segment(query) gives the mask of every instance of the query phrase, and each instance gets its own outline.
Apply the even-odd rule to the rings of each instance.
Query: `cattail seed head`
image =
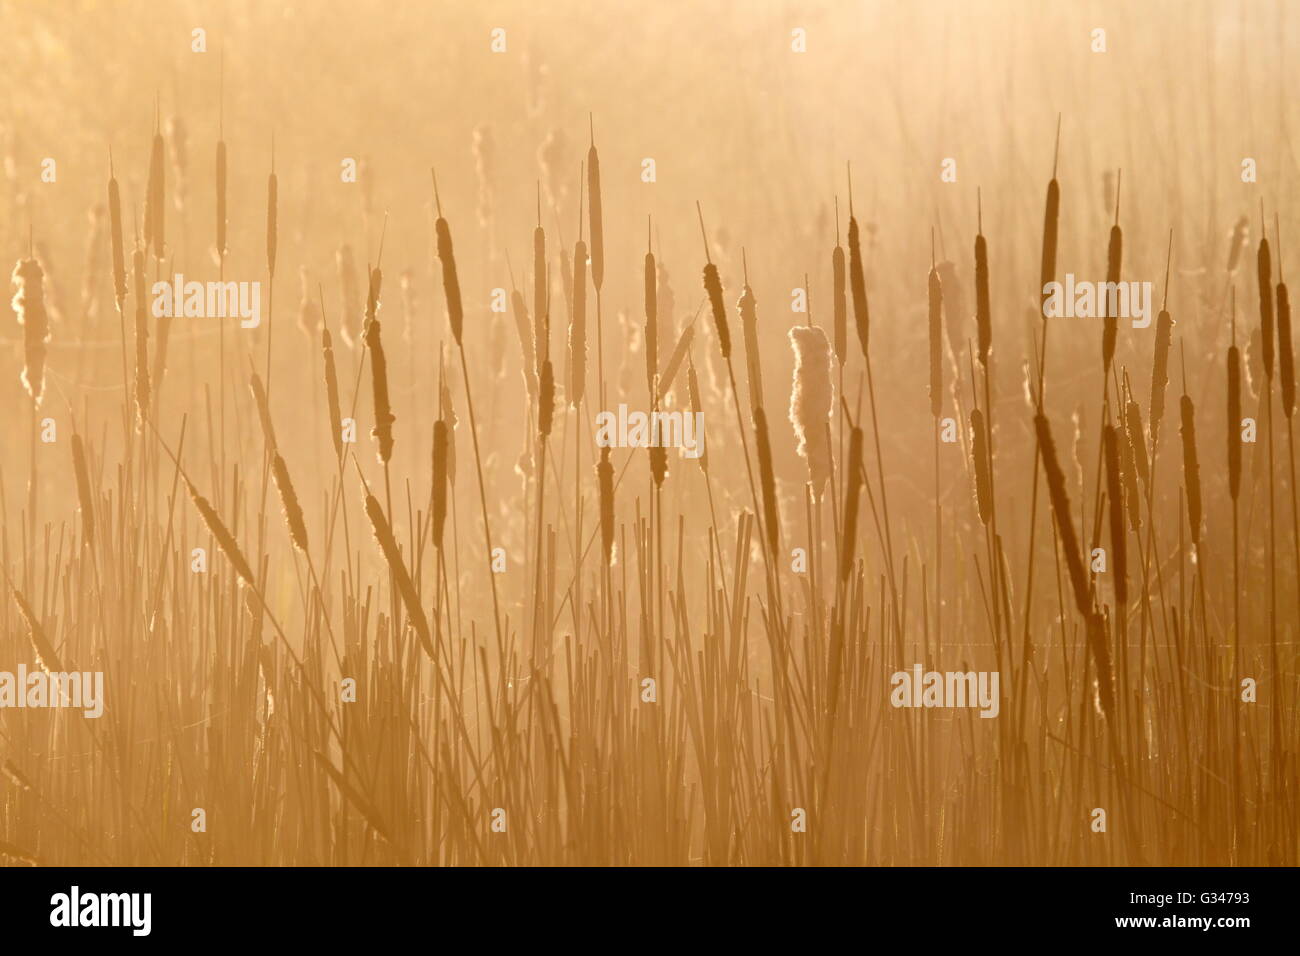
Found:
[[[752,408],[759,408],[763,403],[763,394],[761,372],[761,362],[758,343],[756,301],[751,287],[746,283],[738,303],[738,309],[742,325],[742,330],[746,353],[747,384]]]
[[[992,339],[992,334],[987,243],[981,232],[976,238],[975,245],[976,304],[977,337],[978,355],[981,366],[987,368]]]
[[[586,322],[586,289],[587,247],[585,242],[579,238],[574,247],[574,281],[572,314],[569,332],[569,361],[568,394],[570,405],[576,409],[584,397],[587,359]]]
[[[851,215],[848,229],[849,247],[849,279],[855,323],[860,344],[864,358],[868,355],[870,322],[858,223],[855,217]]]
[[[757,454],[764,511],[764,526],[771,555],[775,556],[779,549],[779,519],[770,436],[764,409],[760,406],[753,410]]]
[[[1150,423],[1150,433],[1153,446],[1157,440],[1165,408],[1165,393],[1168,380],[1168,362],[1172,339],[1172,330],[1175,324],[1167,311],[1162,309],[1158,316],[1151,382]]]
[[[806,460],[813,495],[820,499],[829,480],[831,469],[831,450],[827,428],[832,413],[835,393],[830,348],[824,330],[813,326],[794,326],[788,332],[794,355],[794,366],[789,415],[798,442],[797,453]]]
[[[148,325],[145,299],[146,277],[145,251],[142,245],[137,244],[133,252],[132,265],[135,306],[135,373],[134,392],[137,432],[143,432],[144,422],[148,415],[151,396],[150,374],[148,359]]]
[[[599,294],[603,286],[604,267],[603,250],[603,228],[602,199],[600,185],[600,174],[598,154],[593,142],[587,154],[587,192],[589,215],[590,258],[592,279],[594,286]]]
[[[1292,419],[1296,405],[1296,387],[1294,369],[1294,357],[1288,289],[1285,283],[1281,282],[1276,286],[1277,303],[1276,320],[1278,336],[1278,360],[1284,413],[1288,419]]]
[[[44,295],[44,271],[35,257],[19,259],[11,277],[16,289],[11,304],[19,324],[23,329],[24,353],[24,367],[20,375],[20,380],[36,407],[40,406],[44,395],[46,346],[50,339],[49,318]]]
[[[324,374],[326,389],[330,431],[337,459],[341,459],[343,453],[341,428],[342,423],[338,381],[332,338],[328,328],[322,326],[321,333]]]
[[[1060,464],[1048,421],[1040,411],[1035,414],[1035,425],[1040,453],[1048,485],[1050,499],[1060,541],[1060,546],[1065,558],[1078,612],[1087,619],[1092,616],[1092,602],[1087,574],[1082,559],[1077,535],[1074,527],[1065,477]]]
[[[188,478],[183,476],[187,490],[206,527],[216,540],[237,574],[250,588],[256,585],[254,573],[233,535],[215,510],[204,496],[200,495]]]
[[[366,493],[365,510],[372,527],[372,531],[386,559],[396,587],[406,609],[409,620],[426,652],[432,657],[435,653],[430,638],[428,622],[394,536],[380,504],[373,494]]]
[[[127,294],[127,288],[120,197],[118,183],[115,177],[111,175],[108,188],[114,295],[120,312],[121,305]]]
[[[703,273],[704,284],[709,300],[716,327],[722,359],[729,359],[731,352],[731,343],[721,283],[717,267],[711,262],[706,264]]]
[[[555,401],[555,386],[552,361],[547,358],[542,365],[539,390],[538,425],[539,433],[544,440],[551,434]]]
[[[441,549],[447,509],[448,461],[448,429],[446,421],[441,418],[434,422],[432,461],[432,469],[433,481],[431,514],[434,545]]]
[[[390,405],[386,361],[381,339],[381,323],[377,318],[369,320],[365,335],[365,343],[370,352],[374,403],[373,403],[375,423],[370,433],[378,442],[377,454],[379,462],[386,465],[391,458],[393,446],[392,424],[396,421]]]
[[[1180,400],[1181,422],[1181,432],[1183,444],[1184,475],[1188,504],[1188,516],[1193,542],[1199,545],[1202,516],[1202,504],[1198,455],[1195,429],[1194,406],[1190,397],[1184,393]]]
[[[842,366],[846,358],[847,346],[847,302],[845,254],[843,248],[837,243],[832,254],[833,294],[833,326],[834,348],[838,363]]]
[[[1271,262],[1269,244],[1266,237],[1262,237],[1257,251],[1257,264],[1262,355],[1265,377],[1271,381],[1274,369],[1274,344],[1273,331],[1274,317],[1271,275]]]

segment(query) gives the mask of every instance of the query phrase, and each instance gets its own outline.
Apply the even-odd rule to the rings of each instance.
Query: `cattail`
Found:
[[[586,326],[586,283],[587,247],[581,236],[575,244],[573,256],[574,272],[573,306],[568,340],[569,354],[568,396],[570,405],[576,409],[584,398],[587,357]]]
[[[1150,423],[1150,431],[1153,447],[1158,438],[1161,422],[1163,418],[1165,401],[1165,392],[1168,380],[1168,361],[1172,340],[1172,331],[1174,323],[1167,310],[1162,309],[1158,316],[1151,382]]]
[[[224,139],[219,139],[216,148],[216,245],[215,250],[219,261],[223,262],[228,250],[227,243],[227,149]]]
[[[644,260],[643,272],[644,300],[646,322],[645,327],[647,382],[651,394],[655,394],[655,379],[658,373],[658,330],[657,279],[655,257],[648,247]]]
[[[277,449],[276,437],[270,414],[269,405],[263,384],[258,374],[254,370],[250,378],[250,390],[253,395],[268,452],[274,453]]]
[[[832,254],[833,296],[833,326],[834,348],[838,363],[842,366],[845,360],[847,351],[847,302],[845,253],[839,242],[839,234],[837,229],[837,241]]]
[[[1248,218],[1243,215],[1237,221],[1229,237],[1229,245],[1226,272],[1231,275],[1235,273],[1239,263],[1241,250],[1246,246],[1248,229]]]
[[[705,266],[703,275],[705,288],[710,302],[722,356],[724,360],[730,358],[731,348],[730,335],[723,302],[721,283],[717,268],[713,263],[709,262]]]
[[[608,566],[612,560],[614,537],[614,496],[613,467],[610,457],[610,448],[604,445],[601,449],[600,459],[596,467],[598,481],[602,551],[605,563]]]
[[[47,637],[38,617],[28,602],[16,587],[11,586],[11,592],[19,608],[21,615],[28,627],[29,636],[37,666],[49,676],[67,672],[62,662]]]
[[[1131,449],[1137,472],[1141,479],[1144,486],[1149,486],[1150,480],[1149,467],[1139,405],[1130,398],[1126,409],[1125,422],[1129,445]]]
[[[977,509],[982,524],[989,525],[992,513],[992,481],[988,451],[988,439],[983,412],[975,407],[970,414],[970,423],[972,438],[971,454],[974,471]]]
[[[336,459],[341,459],[343,454],[341,429],[342,423],[338,381],[331,335],[328,328],[322,323],[321,334],[324,371],[331,438],[336,452]]]
[[[19,324],[24,328],[24,367],[20,375],[20,380],[37,408],[43,400],[46,345],[50,339],[49,322],[44,293],[44,271],[35,257],[19,260],[11,277],[16,289],[11,304]]]
[[[441,264],[444,294],[449,324],[458,347],[462,341],[463,319],[463,308],[449,225],[443,215],[438,197],[435,172],[433,178],[438,215],[435,225],[437,253]]]
[[[1114,299],[1104,304],[1103,349],[1103,363],[1104,373],[1108,375],[1114,355],[1116,345],[1118,326],[1118,297],[1116,293]],[[1120,280],[1122,257],[1122,231],[1118,221],[1118,191],[1116,201],[1116,220],[1110,231],[1107,256],[1107,289],[1116,289]]]
[[[775,556],[779,546],[779,522],[770,437],[764,409],[760,406],[753,411],[757,453],[764,511],[764,523],[771,555]]]
[[[1276,316],[1278,336],[1278,358],[1284,414],[1290,420],[1293,416],[1296,404],[1296,393],[1294,369],[1294,355],[1292,341],[1288,290],[1284,281],[1279,281],[1276,288],[1277,301],[1276,306]]]
[[[573,273],[568,251],[562,247],[559,251],[560,269],[563,296],[567,312],[572,318],[573,304]]]
[[[235,538],[206,498],[201,495],[187,477],[183,476],[190,497],[205,525],[213,536],[240,578],[251,587],[255,587],[255,576],[251,566],[244,556]]]
[[[310,339],[321,326],[322,316],[320,307],[310,293],[308,272],[305,266],[300,266],[299,273],[301,291],[297,322],[301,332]]]
[[[382,271],[377,267],[369,271],[366,304],[362,329],[363,338],[371,323],[375,320],[379,306],[379,300],[382,284]]]
[[[675,295],[672,288],[667,268],[662,262],[656,261],[657,274],[656,279],[656,311],[658,330],[658,339],[663,342],[674,341],[678,335],[675,324]]]
[[[148,357],[148,330],[147,311],[145,303],[146,269],[144,247],[138,243],[133,251],[132,263],[134,296],[136,301],[135,314],[135,331],[136,361],[134,391],[137,431],[142,432],[150,404],[151,390]]]
[[[688,391],[692,415],[699,415],[703,413],[703,409],[697,374],[693,362],[688,361]],[[708,475],[708,453],[707,448],[702,448],[698,459],[702,470]]]
[[[110,178],[108,188],[114,295],[120,313],[127,291],[120,196],[118,183],[113,172],[110,154]]]
[[[386,466],[391,457],[393,445],[392,423],[396,420],[391,411],[387,378],[386,361],[380,335],[380,321],[373,318],[369,323],[365,336],[366,345],[371,354],[372,380],[373,387],[375,424],[370,433],[378,442],[378,460]]]
[[[851,430],[848,459],[845,464],[847,472],[846,479],[845,505],[843,530],[844,540],[841,557],[840,572],[840,582],[846,582],[853,567],[856,544],[856,534],[859,506],[859,497],[863,481],[862,470],[862,457],[863,433],[860,427],[854,426]]]
[[[869,310],[865,282],[858,223],[851,208],[848,234],[849,242],[849,279],[855,323],[860,344],[864,358],[868,355],[869,335]]]
[[[434,652],[430,638],[429,627],[417,593],[410,577],[391,529],[380,504],[373,494],[367,493],[365,499],[365,510],[371,524],[372,531],[387,561],[391,573],[410,620],[424,649],[433,658]]]
[[[1052,508],[1078,611],[1085,618],[1092,617],[1092,603],[1087,574],[1085,570],[1071,513],[1070,503],[1064,474],[1061,469],[1047,418],[1039,411],[1035,416],[1035,425],[1040,453],[1046,476]]]
[[[434,422],[432,461],[433,486],[431,511],[432,527],[434,544],[441,550],[447,507],[447,492],[448,478],[447,471],[448,429],[446,421],[441,418]]]
[[[657,443],[648,448],[651,475],[656,488],[661,488],[669,470],[667,448]]]
[[[164,254],[165,204],[164,181],[165,177],[164,156],[164,142],[160,131],[156,131],[153,138],[148,174],[145,209],[145,242],[147,247],[152,249],[155,259],[161,260]]]
[[[293,545],[306,555],[308,544],[308,537],[303,512],[284,460],[279,453],[275,452],[272,458],[272,473],[274,482],[281,500],[282,509]]]
[[[599,294],[602,288],[604,271],[602,201],[600,186],[600,175],[598,154],[594,142],[594,131],[587,157],[587,188],[589,213],[590,259],[593,284]]]
[[[350,245],[344,244],[336,251],[336,263],[340,282],[342,298],[342,317],[340,323],[340,334],[345,344],[356,349],[358,342],[355,323],[358,316],[362,314],[362,306],[356,273],[354,254]]]
[[[751,407],[756,409],[763,404],[763,395],[761,373],[761,364],[758,344],[756,302],[751,288],[746,281],[741,297],[738,301],[738,309],[742,325],[743,338],[745,344],[748,385]]]
[[[656,396],[657,401],[662,401],[667,393],[671,389],[692,341],[695,326],[693,322],[684,328],[659,380]]]
[[[1145,466],[1145,447],[1142,437],[1140,418],[1135,418],[1138,414],[1136,403],[1130,399],[1123,416],[1124,441],[1120,449],[1123,456],[1122,473],[1124,484],[1124,496],[1130,527],[1135,532],[1139,531],[1142,525],[1141,518],[1141,502],[1138,481],[1138,460]]]
[[[1119,446],[1117,431],[1111,423],[1103,425],[1103,441],[1106,470],[1110,536],[1113,555],[1112,568],[1117,605],[1121,610],[1127,606],[1127,544],[1124,523],[1124,494],[1120,475]]]
[[[831,451],[827,426],[833,409],[834,393],[830,347],[823,330],[814,326],[793,326],[788,333],[795,360],[789,411],[789,417],[798,441],[797,453],[806,460],[813,495],[820,499],[830,476],[831,468]]]
[[[277,222],[278,218],[278,180],[274,166],[274,141],[272,147],[272,167],[268,178],[267,203],[267,223],[266,244],[268,276],[273,280],[275,269],[278,232]]]
[[[544,440],[551,434],[555,399],[555,391],[552,361],[547,358],[542,365],[539,390],[538,425],[539,433]]]
[[[1188,516],[1193,542],[1199,546],[1200,531],[1202,515],[1202,504],[1198,457],[1196,440],[1193,402],[1188,395],[1183,394],[1180,401],[1181,421],[1181,432],[1183,444],[1184,474],[1188,503]]]
[[[992,333],[987,243],[981,231],[977,235],[975,242],[976,310],[978,355],[981,366],[987,368],[992,339]]]
[[[1274,368],[1274,352],[1273,325],[1274,321],[1270,251],[1267,237],[1262,234],[1257,253],[1257,264],[1262,355],[1265,376],[1271,381]]]
[[[930,404],[932,416],[937,419],[941,415],[942,401],[942,327],[943,293],[940,275],[933,265],[928,275],[928,307],[930,358]]]
[[[94,546],[94,506],[87,464],[80,435],[74,432],[72,439],[72,455],[79,502],[81,511],[84,541],[87,546]]]
[[[1059,158],[1060,124],[1058,117],[1053,173],[1046,194],[1040,268],[1040,280],[1039,287],[1042,291],[1055,278],[1058,240],[1060,193],[1059,183],[1057,177],[1057,162]]]
[[[532,327],[530,327],[528,311],[524,297],[518,290],[512,290],[511,301],[521,348],[522,371],[530,400],[536,400],[538,392],[537,357]]]

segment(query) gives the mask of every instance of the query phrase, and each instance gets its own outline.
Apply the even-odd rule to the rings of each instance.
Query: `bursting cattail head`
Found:
[[[814,496],[820,499],[828,482],[831,470],[831,450],[827,427],[832,413],[835,395],[830,347],[823,330],[813,326],[794,326],[789,331],[789,338],[794,354],[794,366],[789,415],[798,443],[797,453],[807,462],[810,483]]]
[[[321,333],[324,374],[326,389],[330,431],[337,459],[341,459],[343,453],[342,444],[342,422],[338,380],[332,338],[328,328],[322,324]]]
[[[356,348],[360,342],[356,329],[356,321],[363,313],[354,255],[350,245],[344,244],[336,251],[336,262],[340,283],[342,299],[342,313],[339,332],[344,342],[349,348]]]
[[[19,378],[31,398],[35,407],[39,407],[43,398],[45,373],[46,345],[50,341],[49,319],[44,293],[44,272],[36,258],[19,259],[11,277],[16,290],[11,303],[18,322],[23,328],[24,352],[24,366]]]

